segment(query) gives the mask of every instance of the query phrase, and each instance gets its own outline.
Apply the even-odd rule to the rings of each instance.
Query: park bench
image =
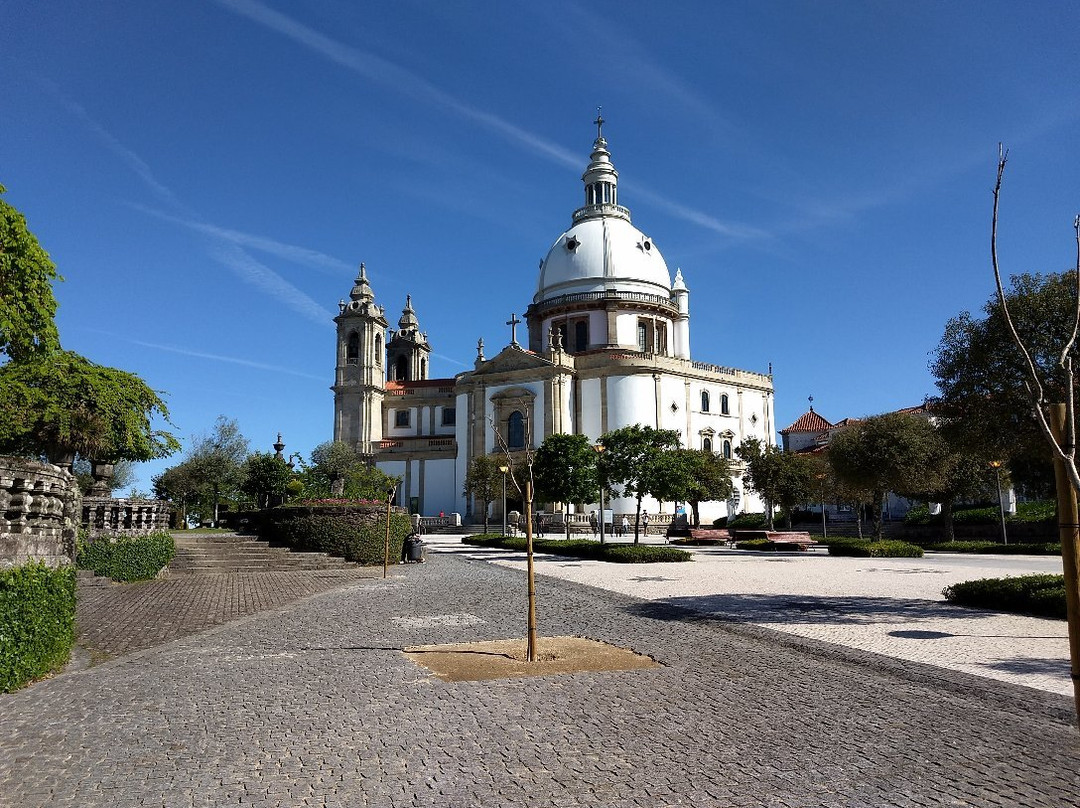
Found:
[[[791,544],[793,549],[806,550],[819,544],[816,540],[812,539],[808,532],[794,531],[774,531],[763,530],[729,529],[733,542],[760,539],[767,540],[776,544]]]

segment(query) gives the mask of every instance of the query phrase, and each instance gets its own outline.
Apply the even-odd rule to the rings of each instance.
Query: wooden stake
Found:
[[[1055,452],[1054,463],[1058,505],[1059,535],[1062,547],[1062,558],[1065,583],[1072,682],[1076,712],[1080,725],[1080,565],[1080,518],[1078,514],[1077,493],[1070,480],[1063,457]],[[1074,457],[1075,447],[1067,444],[1072,431],[1068,427],[1068,418],[1065,404],[1053,404],[1049,406],[1050,425],[1054,436],[1065,456]]]
[[[536,598],[534,568],[533,543],[533,517],[532,488],[531,479],[526,479],[525,484],[525,504],[526,518],[528,605],[527,632],[527,661],[534,662],[538,660],[537,641]]]

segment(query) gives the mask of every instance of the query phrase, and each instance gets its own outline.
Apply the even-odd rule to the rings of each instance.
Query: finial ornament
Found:
[[[482,337],[477,340],[477,360],[482,361],[484,358],[484,341]]]
[[[594,123],[597,127],[597,140],[603,140],[602,131],[602,126],[605,121],[602,117],[601,112],[602,106],[597,106],[598,114],[596,119]]]
[[[808,398],[810,411],[813,411],[813,402],[814,398],[811,394]]]

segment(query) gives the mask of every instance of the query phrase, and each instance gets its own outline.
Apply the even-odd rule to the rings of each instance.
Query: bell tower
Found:
[[[398,323],[398,331],[390,331],[391,337],[387,345],[387,380],[399,382],[425,380],[429,378],[429,360],[431,348],[426,335],[420,331],[417,317],[411,303],[411,296],[407,296],[406,304]]]
[[[339,315],[334,318],[337,328],[336,384],[332,387],[335,403],[334,440],[346,443],[365,455],[373,455],[382,439],[382,405],[384,397],[385,362],[386,352],[384,339],[388,326],[383,307],[374,304],[374,295],[367,279],[365,265],[361,262],[358,276],[350,293],[350,301],[339,301]]]

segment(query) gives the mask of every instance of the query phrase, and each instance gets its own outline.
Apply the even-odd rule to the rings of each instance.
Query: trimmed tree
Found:
[[[489,517],[489,505],[500,495],[503,476],[499,468],[500,464],[495,458],[489,455],[479,455],[474,457],[467,470],[463,490],[464,496],[471,497],[482,505],[483,515],[484,533],[488,533]]]
[[[569,539],[570,530],[569,507],[570,503],[591,502],[598,496],[597,469],[597,453],[585,435],[577,434],[552,434],[547,437],[536,452],[533,469],[538,495],[543,500],[563,503],[566,509],[565,534]]]
[[[620,486],[624,496],[633,497],[636,501],[634,544],[638,543],[642,501],[645,495],[651,495],[660,500],[670,500],[677,486],[675,482],[680,472],[677,459],[668,456],[681,445],[679,434],[676,430],[662,430],[640,425],[633,425],[605,433],[600,440],[605,448],[604,457],[605,476],[608,483]]]
[[[256,452],[249,456],[243,464],[243,480],[240,486],[241,491],[253,498],[258,509],[270,507],[274,496],[284,500],[287,485],[293,480],[293,471],[281,457],[269,452]]]
[[[730,461],[715,452],[695,449],[680,449],[675,452],[683,458],[689,471],[685,478],[685,484],[676,497],[684,500],[690,505],[694,527],[700,527],[699,506],[701,502],[720,501],[728,499],[733,494],[732,470]]]
[[[747,464],[743,476],[745,483],[759,494],[765,502],[768,530],[774,530],[774,510],[778,505],[786,511],[786,527],[791,528],[791,513],[794,507],[812,497],[813,487],[813,468],[808,457],[793,453],[786,453],[773,444],[767,444],[756,438],[750,437],[743,440],[735,453]]]

